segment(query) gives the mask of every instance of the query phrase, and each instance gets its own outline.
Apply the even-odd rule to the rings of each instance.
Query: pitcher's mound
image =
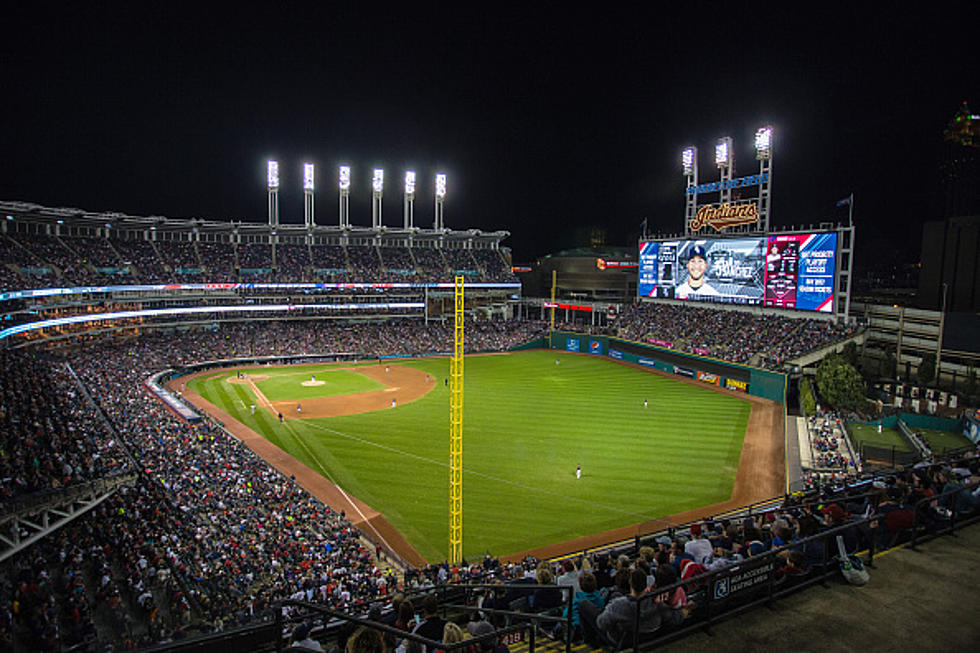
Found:
[[[304,381],[300,384],[305,387],[312,387],[325,385],[325,381],[313,381],[307,380],[309,381]]]

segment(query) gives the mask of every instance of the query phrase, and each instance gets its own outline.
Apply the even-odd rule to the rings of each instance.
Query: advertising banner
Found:
[[[673,365],[673,373],[679,375],[691,378],[695,378],[695,371],[681,366]]]
[[[721,379],[717,375],[709,373],[699,371],[697,374],[697,379],[702,382],[709,383],[715,385],[719,385]]]
[[[602,355],[602,341],[592,340],[589,344],[590,353],[594,355]]]
[[[742,392],[748,392],[748,385],[746,382],[732,379],[725,379],[725,386],[727,389],[734,390]]]
[[[572,352],[580,352],[580,344],[578,340],[570,338],[566,340],[566,350]]]

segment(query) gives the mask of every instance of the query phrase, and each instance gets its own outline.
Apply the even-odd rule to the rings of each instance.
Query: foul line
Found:
[[[544,494],[624,514],[642,518],[646,520],[656,520],[657,518],[592,501],[522,484],[517,482],[464,468],[465,473],[513,486],[521,489]],[[371,441],[314,423],[307,423],[306,426],[319,429],[368,445],[435,465],[448,468],[450,464],[431,459],[423,456]]]
[[[348,503],[362,517],[362,522],[368,525],[386,547],[390,551],[395,552],[395,550],[367,517],[339,484],[335,480],[312,450],[308,447],[304,441],[294,430],[292,424],[283,424],[293,437],[295,441],[299,443],[313,460],[320,469],[324,476],[341,492]]]

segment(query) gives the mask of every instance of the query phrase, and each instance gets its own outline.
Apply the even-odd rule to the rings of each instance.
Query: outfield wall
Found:
[[[607,357],[644,366],[733,390],[743,392],[782,403],[785,399],[787,380],[786,375],[779,373],[698,356],[645,344],[603,336],[555,331],[543,341],[544,346],[552,349]]]

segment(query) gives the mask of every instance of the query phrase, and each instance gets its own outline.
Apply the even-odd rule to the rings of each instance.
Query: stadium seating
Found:
[[[262,243],[245,243],[234,245],[228,243],[184,240],[144,240],[66,236],[30,235],[4,235],[0,240],[0,290],[96,284],[127,284],[183,282],[266,282],[274,277],[279,282],[330,281],[382,282],[387,281],[433,282],[450,280],[457,270],[471,281],[516,281],[499,253],[493,250],[446,250],[450,266],[439,250],[422,247],[409,248],[396,246],[276,244],[273,258],[273,245]]]
[[[814,318],[798,319],[779,315],[720,310],[695,306],[645,302],[631,305],[610,327],[620,338],[663,345],[668,343],[671,348],[700,355],[706,355],[737,363],[746,363],[777,369],[785,362],[804,353],[830,344],[853,334],[853,327]]]
[[[142,390],[141,382],[150,371],[204,359],[301,351],[356,350],[365,354],[445,350],[452,337],[451,327],[413,323],[352,325],[324,328],[298,322],[231,326],[181,339],[162,333],[92,342],[85,348],[42,354],[3,353],[0,380],[4,451],[17,453],[3,458],[2,506],[32,493],[70,485],[128,468],[131,455],[140,473],[136,484],[0,567],[5,623],[0,619],[0,636],[15,649],[38,650],[81,644],[100,649],[148,644],[274,618],[277,599],[294,598],[363,615],[374,601],[387,600],[398,581],[388,576],[345,518],[330,511],[221,430],[207,423],[192,427],[176,418]],[[935,509],[927,499],[943,492],[962,493],[957,477],[980,472],[976,457],[952,464],[918,468],[837,492],[826,488],[749,517],[731,516],[699,522],[698,528],[712,544],[712,559],[682,566],[689,551],[686,527],[652,534],[640,542],[590,556],[589,563],[606,592],[614,596],[616,572],[638,565],[648,569],[651,586],[676,597],[678,624],[660,626],[657,636],[698,618],[705,582],[695,571],[717,572],[773,552],[780,588],[806,584],[819,576],[833,552],[823,544],[800,559],[789,553],[797,542],[831,527],[850,529],[854,547],[874,541],[893,545],[919,531],[943,529],[953,511],[968,505],[966,499],[939,500]],[[489,556],[476,564],[432,565],[408,572],[400,583],[406,592],[419,592],[453,583],[514,582],[536,572],[541,563],[533,558],[507,564]],[[485,322],[467,325],[475,350],[505,349],[544,331],[544,323]],[[877,538],[859,517],[869,508],[885,515]],[[552,576],[569,581],[583,566],[579,559],[573,572],[550,562]],[[678,585],[657,579],[656,567],[674,567]],[[74,382],[66,362],[98,405],[98,410]],[[840,512],[818,509],[816,502],[840,506]],[[918,516],[909,529],[908,512]],[[102,410],[113,430],[100,419]],[[535,616],[543,629],[549,623]]]

